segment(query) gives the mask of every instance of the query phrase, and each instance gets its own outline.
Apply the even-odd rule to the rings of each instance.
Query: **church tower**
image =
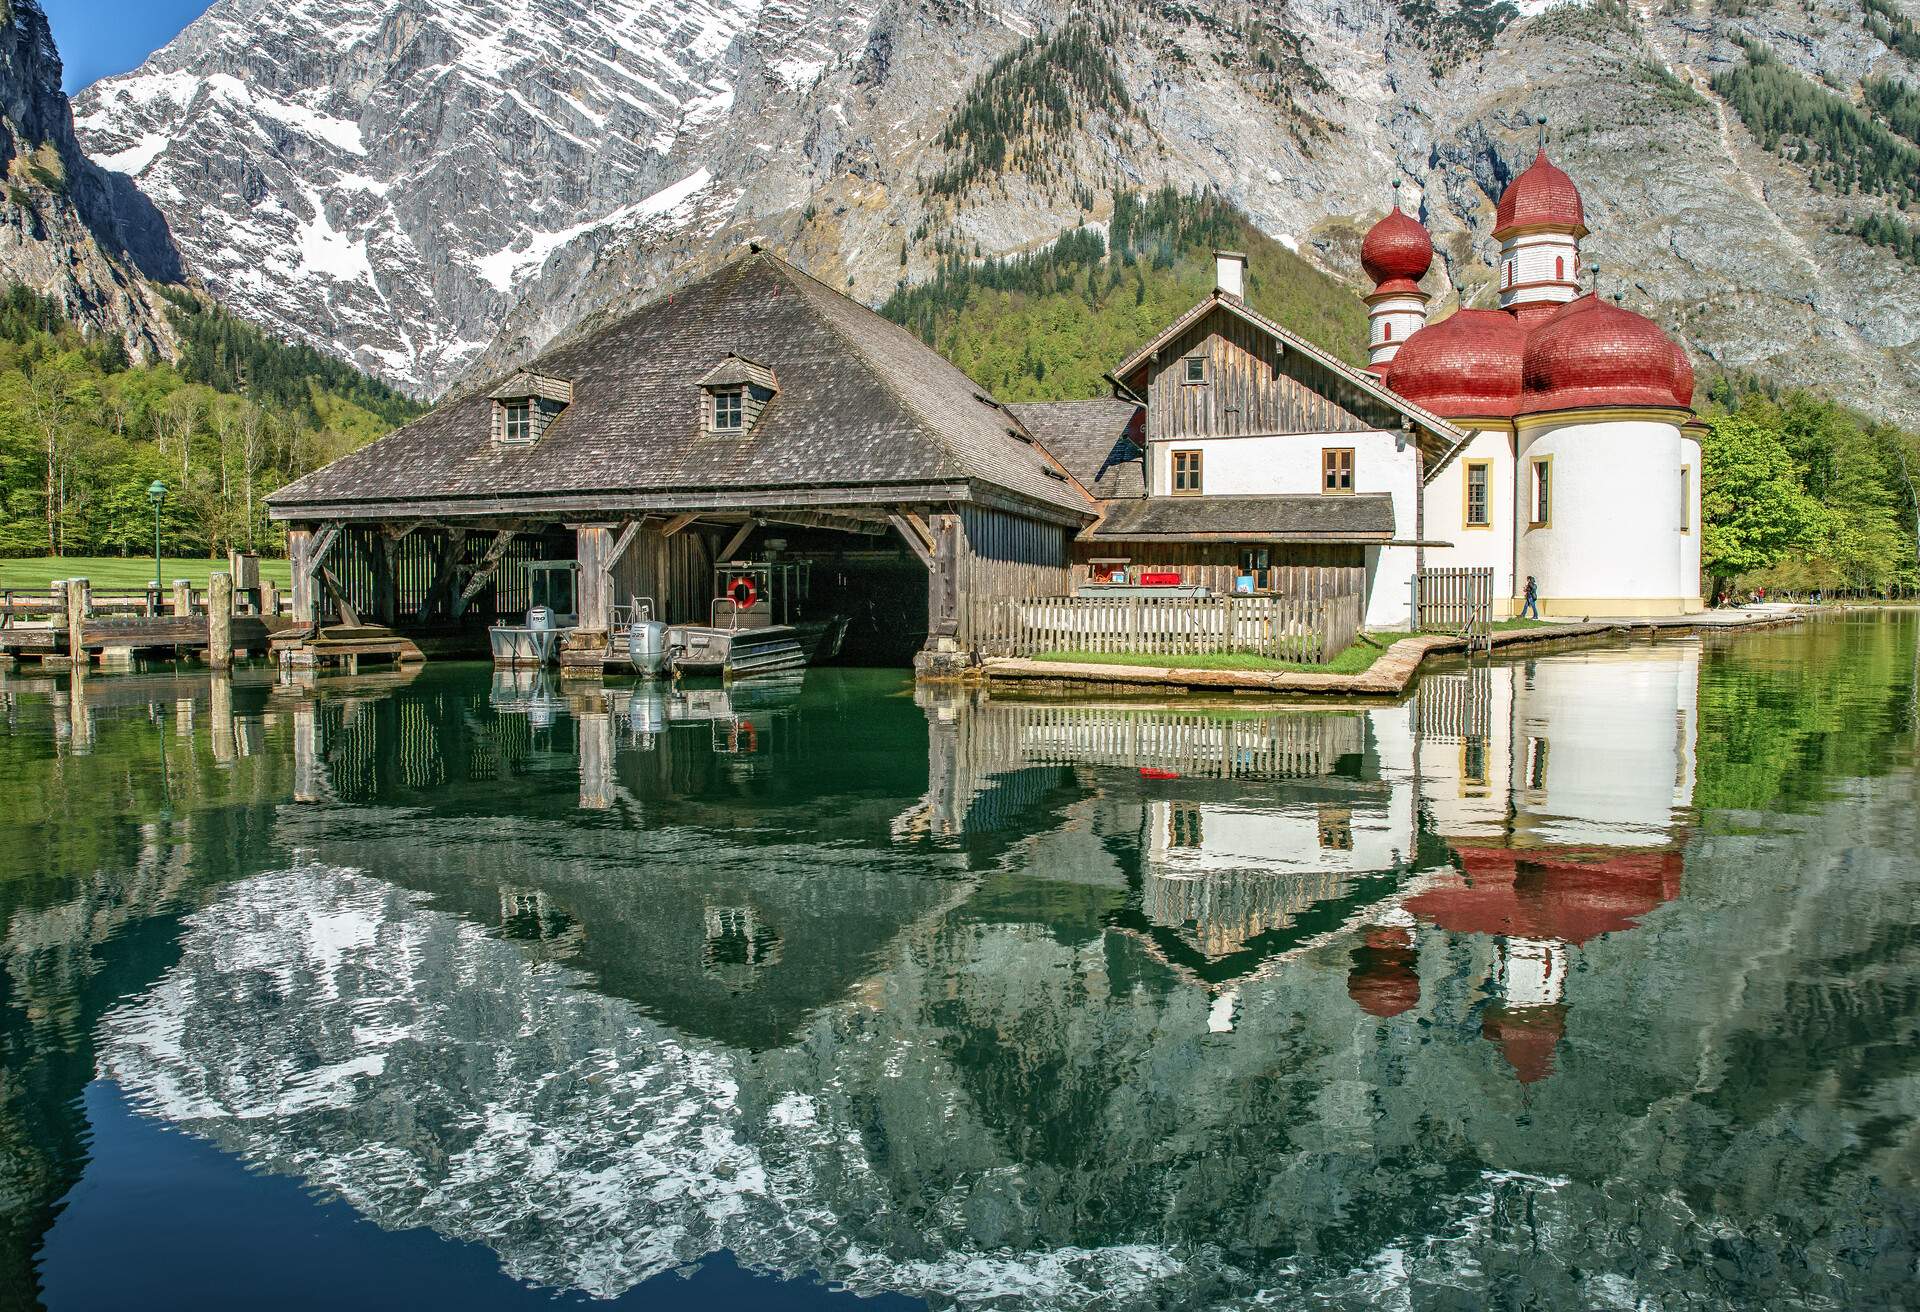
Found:
[[[1580,194],[1568,175],[1550,162],[1547,154],[1545,120],[1540,119],[1540,142],[1534,162],[1505,189],[1498,203],[1494,236],[1501,246],[1497,275],[1500,308],[1521,312],[1535,308],[1549,308],[1574,300],[1579,294],[1580,259],[1579,240],[1588,234]]]
[[[1376,286],[1366,298],[1369,318],[1369,365],[1376,370],[1384,369],[1407,339],[1425,325],[1428,297],[1417,284],[1431,266],[1434,248],[1425,227],[1398,208],[1399,179],[1394,180],[1395,201],[1388,215],[1370,229],[1361,245],[1362,266]]]

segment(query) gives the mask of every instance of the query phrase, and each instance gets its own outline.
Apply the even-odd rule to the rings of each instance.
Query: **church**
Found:
[[[1100,499],[1101,519],[1080,536],[1076,557],[1089,580],[1179,573],[1181,581],[1264,591],[1277,572],[1300,564],[1342,566],[1365,593],[1368,625],[1405,626],[1418,570],[1459,567],[1492,570],[1495,618],[1518,615],[1531,577],[1544,615],[1630,617],[1682,614],[1700,610],[1700,425],[1691,408],[1694,375],[1683,349],[1649,319],[1595,293],[1596,270],[1582,265],[1585,212],[1576,184],[1549,159],[1543,142],[1536,159],[1505,188],[1496,211],[1498,308],[1463,308],[1429,325],[1423,279],[1435,255],[1430,234],[1397,204],[1365,235],[1360,258],[1370,281],[1368,367],[1356,369],[1262,317],[1247,304],[1245,256],[1219,252],[1215,291],[1112,371],[1113,401],[1013,406],[1026,426]]]

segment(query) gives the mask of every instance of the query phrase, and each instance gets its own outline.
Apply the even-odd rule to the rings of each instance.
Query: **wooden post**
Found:
[[[371,575],[372,593],[372,615],[374,623],[390,628],[397,622],[396,541],[384,531],[376,530],[368,534],[368,561]]]
[[[610,566],[612,562],[613,526],[605,523],[576,524],[576,560],[578,564],[578,631],[606,635],[611,623],[612,585]]]
[[[172,596],[171,605],[172,615],[176,618],[186,618],[191,616],[193,606],[191,581],[187,579],[177,579],[172,582]]]
[[[261,603],[260,610],[264,616],[275,616],[279,614],[280,600],[278,586],[272,579],[263,576],[260,589]]]
[[[228,670],[232,663],[231,625],[233,602],[233,579],[228,572],[216,572],[211,575],[208,590],[208,662],[214,670]]]
[[[316,616],[313,578],[310,556],[312,544],[312,531],[304,527],[296,527],[288,531],[288,550],[291,573],[292,616],[295,621],[305,624],[311,624]]]
[[[606,810],[612,807],[615,795],[613,778],[614,750],[612,719],[604,700],[595,698],[574,710],[577,729],[577,762],[579,778],[579,808],[585,810]]]
[[[219,764],[231,764],[235,755],[235,741],[231,675],[222,667],[217,667],[210,681],[209,745],[213,759]],[[226,578],[231,579],[231,575],[214,574],[213,579]]]
[[[70,751],[75,755],[90,754],[94,743],[94,723],[87,697],[87,673],[83,660],[73,666],[68,686],[69,704]]]
[[[83,668],[88,658],[83,641],[84,622],[90,609],[90,582],[82,577],[67,582],[66,619],[69,657],[76,669]]]

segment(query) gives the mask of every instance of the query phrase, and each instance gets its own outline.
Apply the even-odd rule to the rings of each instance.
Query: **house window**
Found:
[[[532,440],[532,404],[529,399],[507,401],[503,406],[503,426],[502,439],[507,442],[525,443]]]
[[[1530,526],[1536,528],[1549,526],[1551,521],[1551,457],[1542,457],[1531,461],[1532,480],[1531,497],[1531,517]]]
[[[1473,461],[1465,464],[1465,490],[1463,524],[1468,527],[1490,527],[1490,477],[1491,461]]]
[[[1319,847],[1324,850],[1335,851],[1351,851],[1353,847],[1352,816],[1351,809],[1346,807],[1321,806],[1318,811],[1317,835]]]
[[[1487,782],[1487,740],[1481,736],[1464,739],[1461,748],[1461,777],[1464,788],[1469,791],[1463,795],[1481,796],[1477,790],[1484,789]]]
[[[1354,451],[1350,448],[1323,449],[1323,491],[1330,493],[1351,493],[1354,489]]]
[[[1199,848],[1202,844],[1202,813],[1199,807],[1192,803],[1176,802],[1171,804],[1168,823],[1168,846],[1172,848]]]
[[[1265,548],[1252,548],[1241,551],[1239,576],[1251,578],[1255,589],[1264,591],[1269,585],[1271,563],[1269,549]]]
[[[1691,526],[1691,467],[1682,465],[1680,472],[1680,532],[1690,532]]]
[[[1206,379],[1204,357],[1198,356],[1185,357],[1183,364],[1183,378],[1185,383],[1192,384],[1204,383]]]
[[[743,393],[737,389],[716,391],[713,395],[713,426],[716,432],[741,430],[743,426]]]
[[[1196,495],[1202,493],[1202,452],[1197,450],[1181,450],[1172,452],[1173,470],[1173,494],[1178,495]]]

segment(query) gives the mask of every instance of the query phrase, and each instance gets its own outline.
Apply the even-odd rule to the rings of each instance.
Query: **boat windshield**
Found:
[[[530,593],[532,606],[543,606],[558,615],[573,614],[575,610],[575,579],[573,562],[534,566],[530,570]]]

